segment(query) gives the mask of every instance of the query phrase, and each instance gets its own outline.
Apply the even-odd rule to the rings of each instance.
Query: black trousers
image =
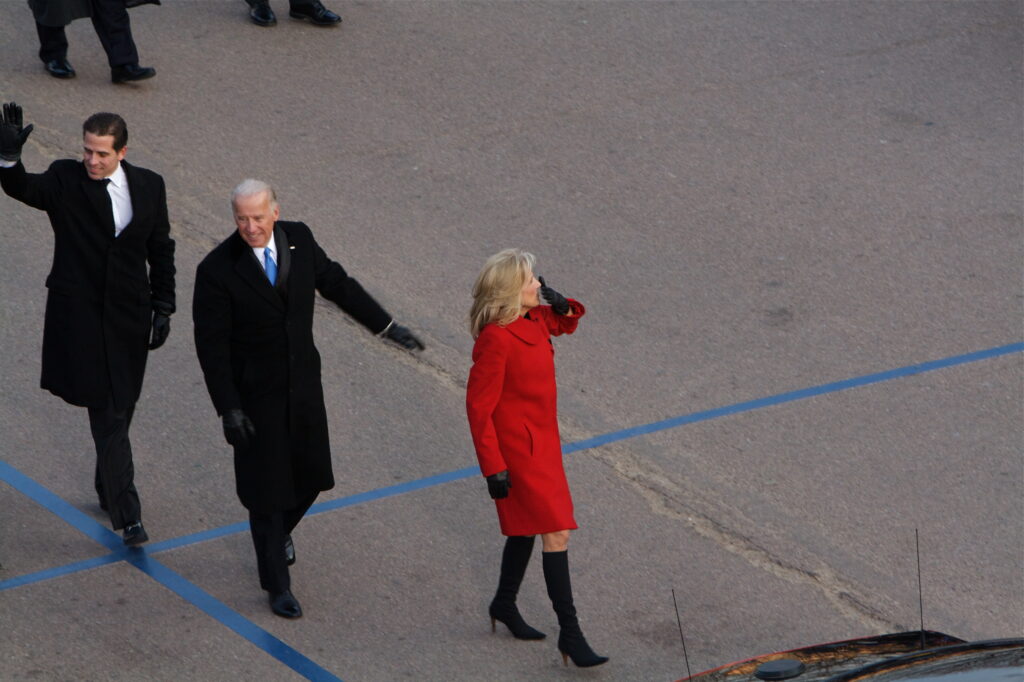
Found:
[[[88,408],[91,431],[97,455],[95,478],[95,487],[101,503],[108,511],[114,530],[141,520],[141,510],[138,493],[134,485],[134,471],[131,446],[128,432],[135,408],[134,404],[124,409],[117,409],[111,404],[103,408]]]
[[[270,592],[277,593],[290,589],[290,576],[284,553],[285,539],[297,525],[316,499],[318,493],[314,493],[294,508],[283,511],[268,513],[259,513],[250,511],[250,529],[256,554],[261,588]]]
[[[129,16],[123,0],[91,0],[92,12],[90,17],[98,37],[108,57],[108,63],[112,67],[138,63],[139,57],[131,32]],[[68,45],[64,27],[44,26],[36,22],[40,45],[39,55],[43,62],[67,58]]]

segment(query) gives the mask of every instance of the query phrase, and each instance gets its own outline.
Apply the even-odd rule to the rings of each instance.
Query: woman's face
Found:
[[[540,301],[538,292],[541,285],[531,270],[527,272],[527,279],[521,291],[521,307],[524,312],[540,305]]]

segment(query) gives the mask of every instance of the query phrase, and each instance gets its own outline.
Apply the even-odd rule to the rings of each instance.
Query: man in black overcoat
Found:
[[[291,592],[288,566],[296,559],[290,534],[320,492],[334,487],[327,419],[321,381],[321,358],[314,344],[312,325],[316,290],[369,330],[411,351],[424,346],[408,329],[399,325],[341,266],[326,255],[305,223],[278,221],[280,211],[273,188],[257,180],[245,180],[234,190],[231,202],[237,230],[206,256],[197,268],[193,304],[196,349],[214,407],[221,418],[226,439],[234,448],[235,487],[241,503],[248,509],[261,586],[268,594],[273,613],[290,619],[301,616],[301,607]]]
[[[174,241],[170,238],[164,181],[158,174],[126,163],[127,127],[120,115],[96,113],[83,123],[83,161],[57,160],[42,174],[29,174],[20,160],[22,147],[33,126],[23,127],[21,107],[5,103],[0,121],[0,185],[6,194],[28,205],[47,212],[54,234],[53,263],[45,284],[48,290],[43,337],[41,386],[75,406],[87,407],[97,456],[95,484],[101,507],[109,513],[113,529],[124,529],[124,544],[135,545],[149,540],[142,522],[128,431],[141,389],[148,351],[162,346],[170,330],[169,316],[175,311],[174,276]]]

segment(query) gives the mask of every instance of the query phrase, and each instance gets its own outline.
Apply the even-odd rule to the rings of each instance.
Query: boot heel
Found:
[[[561,654],[563,659],[563,663],[565,667],[568,667],[568,654],[561,652]]]
[[[492,617],[490,618],[491,622],[492,633],[496,633],[496,618]]]

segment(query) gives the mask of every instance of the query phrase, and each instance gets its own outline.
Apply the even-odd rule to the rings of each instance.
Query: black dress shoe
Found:
[[[284,548],[286,563],[289,566],[293,565],[296,560],[294,545],[291,536],[287,535],[285,541]]]
[[[137,64],[129,64],[127,65],[111,67],[111,77],[113,83],[122,83],[143,80],[150,78],[156,75],[155,69],[151,67],[142,67]]]
[[[289,16],[296,19],[310,20],[313,24],[320,26],[328,26],[336,24],[342,21],[341,17],[326,8],[317,0],[313,2],[291,6]]]
[[[282,617],[292,619],[302,617],[302,611],[298,602],[289,590],[278,593],[270,593],[269,600],[272,611],[277,615]]]
[[[275,25],[277,22],[274,12],[266,1],[256,1],[251,4],[249,14],[251,20],[255,25],[266,27]]]
[[[77,74],[67,59],[55,59],[45,62],[44,66],[47,72],[52,76],[57,78],[66,79],[74,78]]]
[[[148,535],[143,526],[141,520],[123,527],[123,543],[128,546],[136,546],[149,541]]]

